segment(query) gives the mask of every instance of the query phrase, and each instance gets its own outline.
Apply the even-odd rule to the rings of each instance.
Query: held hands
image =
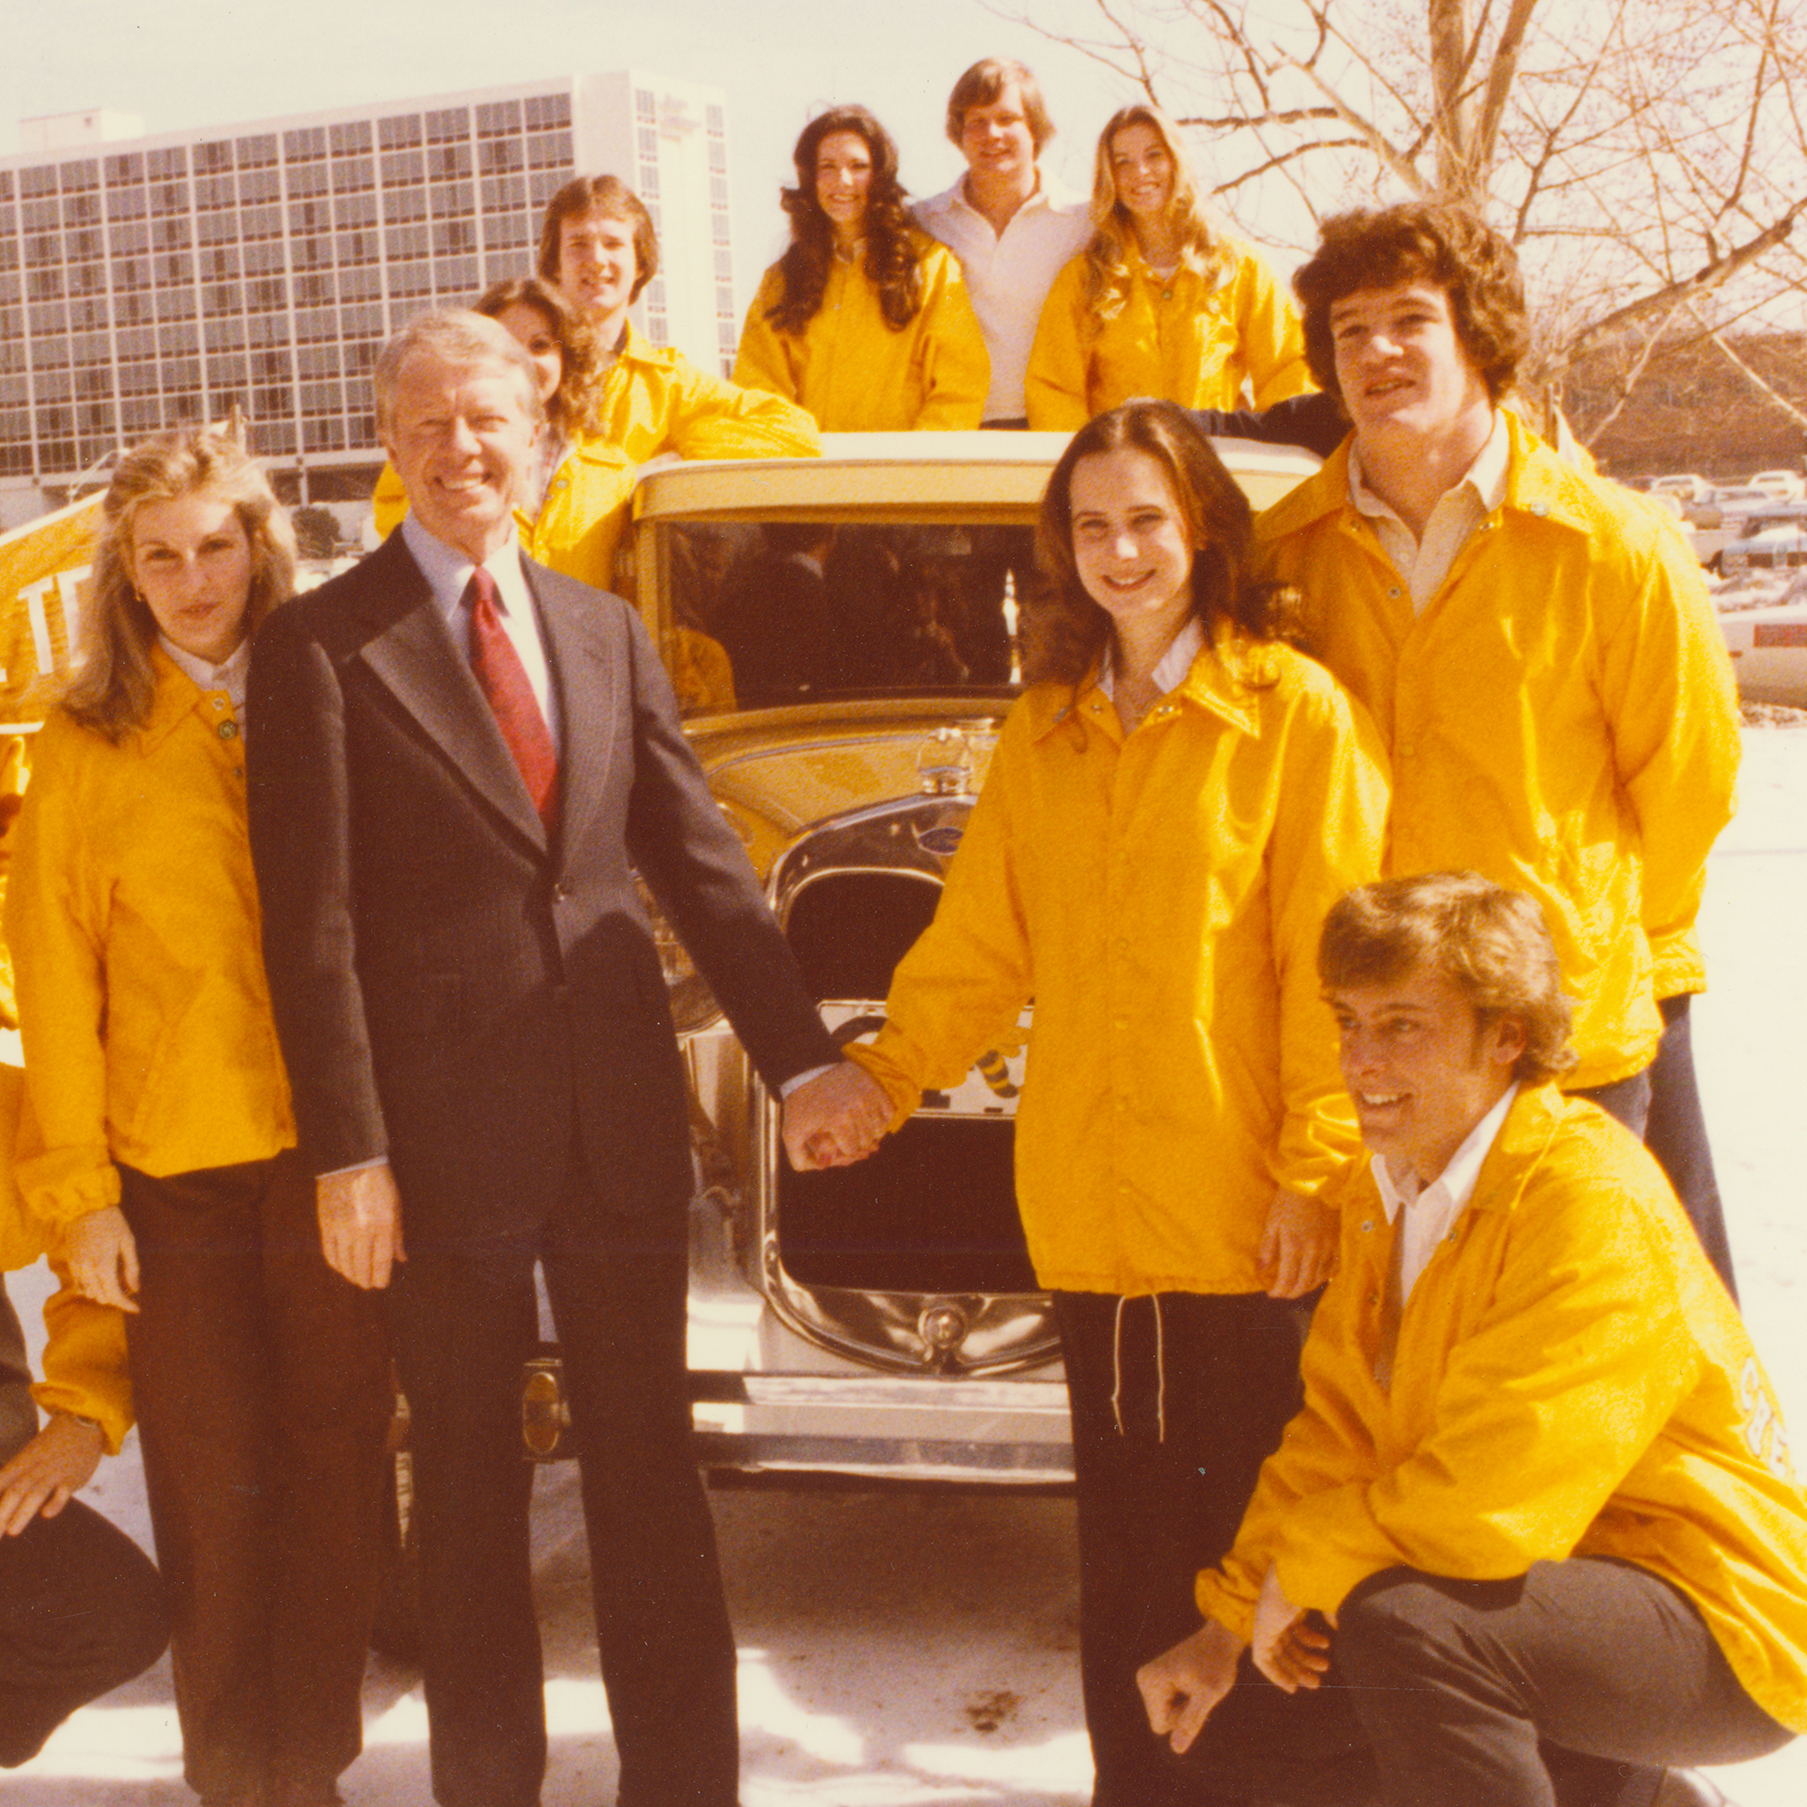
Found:
[[[1181,1755],[1191,1747],[1211,1713],[1232,1687],[1243,1646],[1223,1625],[1208,1619],[1196,1633],[1137,1670],[1137,1681],[1151,1728],[1157,1735],[1166,1736],[1173,1751]]]
[[[801,1171],[853,1164],[874,1152],[895,1113],[888,1095],[865,1069],[846,1059],[794,1089],[783,1101],[782,1136],[793,1169]]]
[[[387,1163],[316,1178],[316,1201],[324,1254],[329,1267],[363,1290],[381,1289],[388,1285],[394,1262],[406,1259],[402,1243],[400,1199],[390,1167]]]
[[[1303,1614],[1289,1602],[1278,1580],[1276,1570],[1270,1565],[1254,1612],[1252,1653],[1256,1667],[1274,1684],[1290,1694],[1300,1688],[1317,1689],[1329,1665],[1329,1638],[1307,1622]]]
[[[71,1498],[93,1476],[103,1450],[101,1431],[59,1411],[0,1471],[0,1535],[18,1536],[40,1512],[46,1518],[55,1518]]]
[[[115,1205],[85,1214],[71,1222],[65,1231],[64,1253],[71,1276],[79,1293],[92,1301],[135,1313],[139,1308],[131,1295],[138,1291],[140,1274],[135,1242],[122,1211]]]
[[[1258,1255],[1260,1270],[1269,1277],[1267,1295],[1279,1299],[1298,1298],[1328,1280],[1334,1265],[1339,1229],[1338,1213],[1315,1200],[1281,1189],[1270,1207]]]

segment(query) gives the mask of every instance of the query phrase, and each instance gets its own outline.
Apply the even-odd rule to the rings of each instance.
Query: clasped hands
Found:
[[[1207,1620],[1196,1633],[1138,1670],[1137,1680],[1151,1728],[1181,1755],[1192,1746],[1210,1715],[1233,1685],[1244,1644],[1216,1620]],[[1290,1603],[1270,1565],[1256,1605],[1251,1649],[1255,1668],[1285,1692],[1318,1687],[1329,1664],[1329,1638]]]
[[[796,1087],[785,1097],[782,1108],[782,1138],[792,1167],[800,1171],[854,1164],[870,1155],[877,1147],[896,1112],[887,1093],[863,1067],[845,1059]]]

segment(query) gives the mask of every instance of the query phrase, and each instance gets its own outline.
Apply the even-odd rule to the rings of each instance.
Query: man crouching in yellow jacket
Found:
[[[1518,1807],[1560,1802],[1705,1807],[1725,1799],[1706,1779],[1667,1765],[1731,1762],[1767,1754],[1807,1728],[1807,1501],[1794,1477],[1776,1402],[1739,1317],[1654,1161],[1625,1128],[1551,1083],[1568,1061],[1569,1013],[1553,944],[1535,902],[1469,873],[1386,880],[1348,893],[1329,913],[1318,970],[1340,1028],[1342,1069],[1370,1155],[1344,1175],[1339,1269],[1320,1303],[1303,1355],[1305,1405],[1266,1464],[1230,1555],[1197,1582],[1203,1627],[1138,1674],[1150,1721],[1213,1796]]]

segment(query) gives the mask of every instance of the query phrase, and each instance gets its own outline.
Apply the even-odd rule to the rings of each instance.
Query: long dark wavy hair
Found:
[[[906,192],[899,181],[897,146],[872,113],[861,105],[833,107],[808,122],[792,153],[799,186],[782,190],[781,203],[792,224],[792,240],[778,264],[782,280],[781,293],[767,314],[781,332],[800,335],[821,306],[834,254],[834,228],[816,198],[816,159],[822,140],[837,132],[853,132],[866,143],[873,164],[865,224],[864,271],[878,290],[882,315],[893,331],[905,329],[923,305],[917,237],[905,207]]]
[[[1111,638],[1111,616],[1084,590],[1073,552],[1071,487],[1075,466],[1087,456],[1127,449],[1141,450],[1163,466],[1193,545],[1191,613],[1214,646],[1228,633],[1253,641],[1297,642],[1295,594],[1252,576],[1252,512],[1249,502],[1204,435],[1183,410],[1168,400],[1137,399],[1097,416],[1075,434],[1050,477],[1037,524],[1037,562],[1048,582],[1035,586],[1025,614],[1025,682],[1079,683],[1097,662]]]

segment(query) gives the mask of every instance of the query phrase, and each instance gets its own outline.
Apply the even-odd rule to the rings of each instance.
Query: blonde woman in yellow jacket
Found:
[[[830,433],[978,428],[990,379],[989,357],[954,254],[915,227],[906,210],[895,144],[867,108],[846,105],[819,115],[805,128],[792,154],[799,186],[783,190],[783,205],[792,222],[792,245],[764,277],[747,315],[735,368],[735,381],[796,400]]]
[[[76,681],[39,736],[10,874],[6,926],[15,961],[27,1081],[16,1174],[28,1208],[63,1232],[71,1273],[85,1296],[126,1313],[129,1363],[156,1543],[168,1593],[186,1776],[206,1801],[261,1807],[324,1807],[361,1744],[360,1689],[382,1537],[381,1494],[389,1394],[379,1306],[326,1267],[270,1011],[244,809],[243,688],[251,631],[292,586],[294,540],[261,472],[228,436],[191,430],[138,448],[121,461],[104,503],[84,659]]]
[[[1136,395],[1166,398],[1189,408],[1234,410],[1246,381],[1257,411],[1312,389],[1298,317],[1273,274],[1252,250],[1209,229],[1184,144],[1170,119],[1151,106],[1133,105],[1112,116],[1099,140],[1093,197],[1094,237],[1084,252],[1062,269],[1044,305],[1025,379],[1030,428],[1066,431]]]
[[[1208,1622],[1145,1673],[1151,1719],[1226,1795],[1341,1800],[1329,1773],[1306,1777],[1293,1767],[1309,1751],[1330,1771],[1370,1750],[1386,1803],[1504,1807],[1560,1799],[1708,1802],[1723,1798],[1674,1776],[1661,1792],[1628,1788],[1629,1769],[1765,1755],[1807,1728],[1807,1508],[1775,1397],[1741,1320],[1655,1162],[1623,1126],[1548,1083],[1565,1063],[1569,1011],[1555,950],[1535,901],[1468,873],[1433,873],[1374,884],[1340,902],[1326,924],[1319,970],[1342,1031],[1342,1066],[1371,1154],[1337,1179],[1342,1249],[1304,1350],[1305,1406],[1268,1462],[1230,1555],[1198,1577],[1197,1603]],[[1243,1666],[1235,1697],[1219,1705],[1250,1642],[1255,1666],[1293,1700],[1289,1704]],[[1344,1687],[1316,1692],[1333,1665]]]
[[[932,925],[897,967],[878,1038],[849,1052],[871,1079],[842,1072],[851,1144],[872,1120],[900,1127],[928,1088],[953,1085],[1034,1006],[1016,1134],[1017,1198],[1038,1282],[1054,1292],[1073,1413],[1082,1566],[1081,1663],[1100,1805],[1162,1799],[1156,1751],[1142,1718],[1134,1671],[1190,1622],[1192,1579],[1206,1552],[1227,1550],[1260,1464],[1296,1405],[1297,1335],[1288,1301],[1321,1283],[1335,1242],[1335,1218],[1315,1197],[1357,1142],[1311,960],[1324,910],[1379,863],[1387,783],[1370,727],[1322,670],[1276,638],[1277,598],[1249,578],[1249,506],[1200,433],[1169,403],[1137,403],[1090,422],[1056,466],[1043,507],[1040,543],[1057,592],[1031,619],[1031,686],[1008,719]]]

